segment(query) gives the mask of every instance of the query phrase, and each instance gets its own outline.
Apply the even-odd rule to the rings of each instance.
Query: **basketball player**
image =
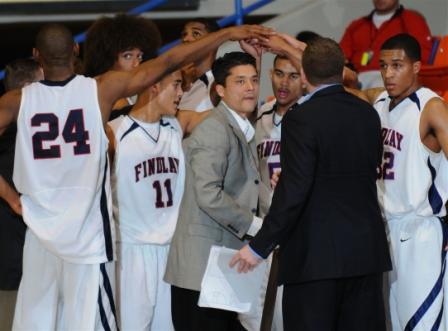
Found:
[[[192,63],[186,66],[182,69],[184,73],[184,88],[185,92],[181,100],[180,109],[189,109],[201,112],[212,109],[213,105],[209,96],[211,87],[214,81],[214,78],[211,69],[213,63],[216,57],[216,51],[210,53],[201,61],[194,64]],[[181,37],[182,43],[188,43],[199,39],[212,32],[218,31],[220,28],[216,22],[216,21],[204,18],[195,18],[185,24],[181,33]]]
[[[392,256],[394,265],[389,275],[390,289],[389,303],[393,330],[448,330],[448,316],[443,307],[447,305],[445,264],[448,235],[447,224],[440,218],[446,215],[445,203],[448,197],[448,107],[439,96],[429,89],[419,86],[418,73],[421,67],[421,51],[418,41],[410,35],[400,34],[389,39],[382,45],[380,57],[380,67],[385,89],[372,89],[364,91],[367,98],[377,110],[382,122],[382,136],[384,148],[383,162],[378,172],[378,191],[379,201],[387,221]]]
[[[95,77],[110,70],[123,71],[129,71],[136,67],[144,60],[155,58],[161,45],[161,35],[155,23],[149,19],[143,17],[123,14],[119,14],[113,17],[102,17],[95,21],[89,28],[86,34],[86,40],[84,44],[84,74],[89,77]],[[135,102],[134,98],[119,99],[112,109],[120,109]],[[117,112],[113,112],[111,117],[114,117]]]
[[[178,46],[155,59],[147,62],[128,72],[108,72],[94,79],[73,75],[73,59],[78,50],[69,31],[63,26],[54,24],[43,27],[37,35],[34,55],[43,67],[46,80],[5,94],[0,100],[0,133],[16,118],[18,123],[14,172],[14,182],[20,193],[24,220],[29,228],[25,240],[23,277],[20,285],[13,326],[15,330],[37,330],[70,329],[77,330],[116,329],[115,307],[112,295],[112,286],[107,272],[114,257],[113,245],[114,229],[111,223],[111,203],[108,173],[107,140],[103,126],[109,117],[112,105],[120,98],[136,94],[153,84],[163,76],[180,66],[200,58],[228,39],[263,38],[271,33],[269,29],[256,26],[232,27],[210,35],[194,43]]]
[[[184,133],[189,133],[193,128],[209,112],[177,111],[182,93],[182,76],[180,70],[168,75],[141,94],[129,113],[108,123],[111,129],[109,150],[113,157],[113,166],[112,187],[114,195],[114,213],[118,231],[118,306],[121,328],[125,330],[155,330],[166,331],[173,330],[171,318],[171,296],[170,285],[163,280],[169,246],[177,221],[180,203],[184,191],[185,169],[182,141]]]

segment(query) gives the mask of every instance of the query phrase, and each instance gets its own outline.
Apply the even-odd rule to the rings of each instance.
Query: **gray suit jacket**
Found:
[[[243,133],[232,115],[221,103],[210,114],[193,132],[186,143],[185,153],[186,157],[186,180],[184,194],[181,205],[177,224],[170,248],[165,276],[165,281],[178,287],[199,291],[202,279],[206,266],[211,246],[218,245],[236,249],[241,248],[244,243],[242,239],[251,225],[253,217],[257,210],[259,177],[258,164],[255,149],[255,138],[248,144]]]

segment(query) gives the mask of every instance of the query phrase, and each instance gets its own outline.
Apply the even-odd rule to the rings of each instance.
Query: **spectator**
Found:
[[[340,45],[344,52],[347,61],[355,70],[359,72],[359,79],[362,84],[362,88],[382,87],[383,84],[379,70],[379,62],[380,48],[384,41],[393,36],[400,33],[407,33],[415,37],[418,41],[422,50],[422,63],[427,63],[432,48],[431,33],[424,17],[419,13],[405,8],[399,4],[399,0],[372,0],[375,8],[368,16],[359,18],[351,23],[346,30],[341,40]]]

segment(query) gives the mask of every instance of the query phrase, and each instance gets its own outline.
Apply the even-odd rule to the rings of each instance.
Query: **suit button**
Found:
[[[257,179],[255,179],[254,183],[258,185],[259,184],[259,180]]]
[[[256,213],[257,209],[256,211],[256,208],[254,208],[250,211],[252,211],[252,213]]]

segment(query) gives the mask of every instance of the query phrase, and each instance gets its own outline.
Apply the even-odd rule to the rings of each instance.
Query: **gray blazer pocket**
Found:
[[[221,242],[223,238],[223,230],[213,227],[201,224],[194,224],[194,223],[188,225],[188,232],[190,235],[204,237],[210,239],[211,239],[217,242]]]

